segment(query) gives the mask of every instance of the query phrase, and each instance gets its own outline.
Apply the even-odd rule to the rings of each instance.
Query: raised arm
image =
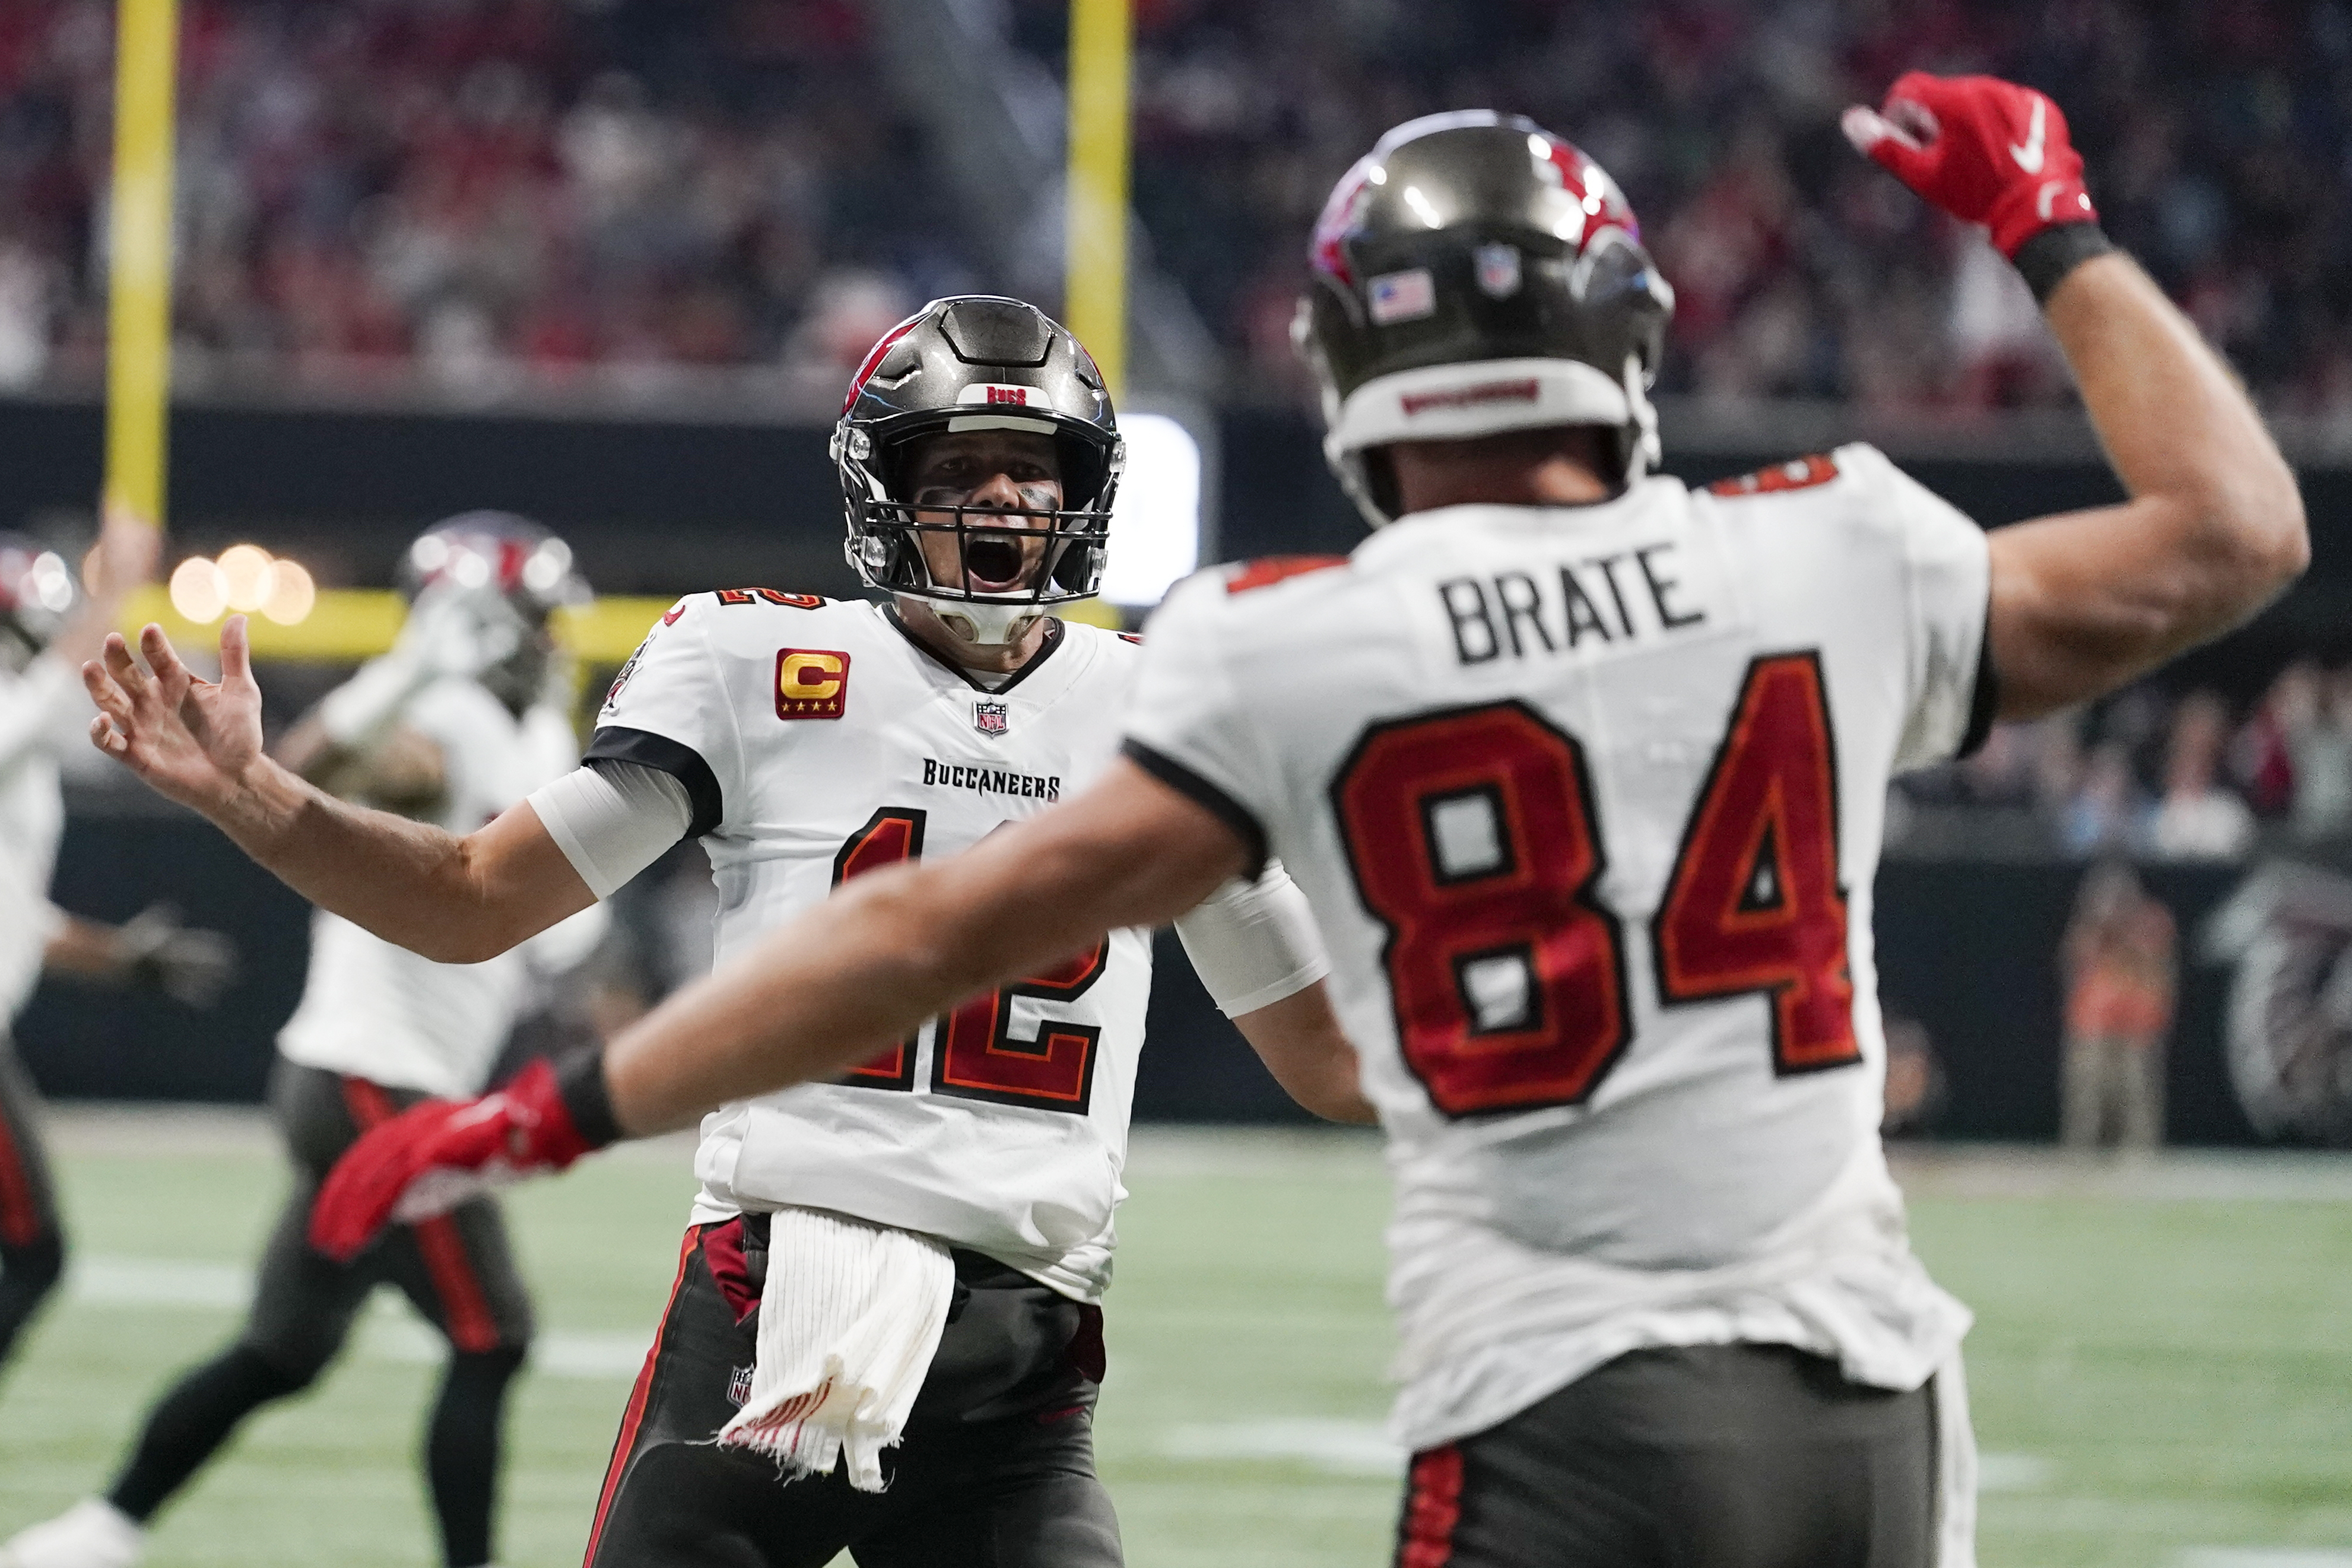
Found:
[[[263,752],[259,692],[251,674],[245,619],[236,616],[223,626],[220,682],[194,677],[156,625],[140,634],[144,668],[118,634],[107,637],[102,658],[83,667],[84,683],[100,711],[91,725],[92,741],[162,794],[205,816],[252,858],[309,900],[389,941],[441,962],[467,963],[490,958],[593,902],[593,896],[528,803],[519,804],[478,831],[461,837],[429,825],[340,802],[268,757]]]
[[[2303,572],[2310,548],[2296,482],[2236,377],[2141,270],[2101,237],[2062,113],[2042,94],[1990,78],[1937,79],[1913,72],[1896,81],[1882,110],[1849,110],[1845,128],[1855,143],[1928,200],[1969,222],[1980,222],[2034,288],[2128,500],[2121,505],[2042,518],[1991,533],[1989,646],[2004,718],[2031,718],[2109,691],[2251,617]]]

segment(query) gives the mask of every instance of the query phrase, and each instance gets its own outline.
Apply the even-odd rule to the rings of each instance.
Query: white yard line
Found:
[[[67,1285],[69,1300],[85,1306],[179,1309],[235,1312],[243,1310],[250,1300],[254,1280],[249,1269],[205,1261],[77,1256],[71,1265]],[[652,1333],[646,1331],[601,1332],[553,1330],[541,1331],[534,1342],[530,1365],[541,1375],[572,1379],[629,1379],[637,1374]],[[448,1353],[445,1341],[392,1293],[378,1291],[361,1324],[357,1342],[360,1352],[374,1359],[438,1364]]]

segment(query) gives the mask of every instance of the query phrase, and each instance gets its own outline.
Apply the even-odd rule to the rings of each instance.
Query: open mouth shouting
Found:
[[[1005,594],[1022,587],[1034,554],[1029,543],[1013,531],[969,531],[962,537],[962,563],[969,591],[985,594]]]

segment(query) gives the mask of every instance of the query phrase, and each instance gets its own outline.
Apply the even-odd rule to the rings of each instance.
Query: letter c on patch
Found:
[[[775,683],[776,715],[782,720],[839,719],[845,710],[850,657],[845,651],[785,648],[778,650]]]

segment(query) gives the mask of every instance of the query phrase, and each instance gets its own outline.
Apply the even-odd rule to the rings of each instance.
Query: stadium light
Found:
[[[276,558],[256,544],[237,544],[224,551],[216,560],[197,555],[183,561],[169,578],[168,595],[173,611],[190,623],[206,626],[230,612],[259,613],[269,621],[285,626],[298,625],[310,616],[319,597],[313,578],[298,562]]]
[[[1196,441],[1179,421],[1165,415],[1144,413],[1123,417],[1119,428],[1126,444],[1126,466],[1113,509],[1108,553],[1101,593],[1104,599],[1126,608],[1156,605],[1174,583],[1196,569],[1199,563],[1202,455]]]

